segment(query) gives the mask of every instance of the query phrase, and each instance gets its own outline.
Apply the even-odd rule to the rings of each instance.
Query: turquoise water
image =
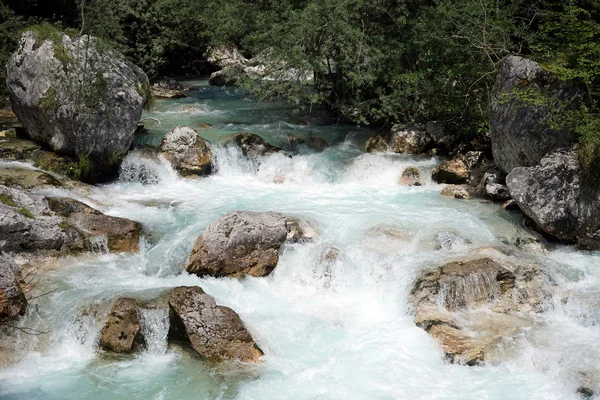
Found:
[[[322,116],[313,117],[278,104],[257,104],[236,94],[207,86],[205,81],[189,81],[195,89],[189,99],[158,102],[150,116],[161,120],[161,126],[135,139],[138,144],[157,144],[168,128],[188,124],[210,141],[216,156],[217,175],[201,179],[181,179],[164,162],[146,159],[137,151],[128,156],[127,168],[151,170],[157,184],[146,185],[126,179],[94,189],[84,200],[107,213],[141,221],[146,234],[140,254],[117,255],[95,254],[60,260],[62,264],[43,273],[37,291],[55,290],[40,299],[22,324],[50,332],[41,336],[18,336],[19,362],[0,371],[0,387],[3,399],[549,399],[576,399],[583,372],[593,379],[599,373],[600,345],[600,254],[579,252],[561,246],[545,251],[538,245],[515,246],[533,237],[516,216],[491,203],[479,200],[461,201],[439,197],[442,187],[427,180],[422,187],[402,187],[396,182],[406,166],[417,166],[426,177],[439,160],[431,157],[362,153],[363,143],[373,131],[333,124]],[[538,317],[537,325],[510,340],[514,355],[496,365],[465,367],[446,363],[438,344],[413,323],[407,298],[418,272],[459,257],[490,252],[491,247],[503,249],[521,258],[539,261],[570,297],[556,298],[554,310]],[[266,355],[259,365],[210,364],[182,348],[165,346],[163,315],[147,315],[154,342],[146,352],[130,356],[112,357],[97,350],[97,340],[107,304],[120,295],[151,298],[164,289],[181,285],[200,285],[220,303],[236,310]],[[275,211],[312,220],[320,233],[312,243],[285,245],[275,272],[266,278],[221,279],[192,277],[181,270],[193,244],[206,225],[232,210]],[[229,136],[238,131],[256,132],[273,144],[284,146],[286,134],[323,137],[332,145],[318,155],[305,148],[291,158],[279,154],[251,163],[234,148],[223,145]],[[334,247],[340,256],[328,264],[322,256]],[[211,124],[211,128],[199,128],[200,123]]]

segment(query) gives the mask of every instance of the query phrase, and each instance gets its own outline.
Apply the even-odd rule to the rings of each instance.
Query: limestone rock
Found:
[[[11,161],[26,160],[31,158],[32,154],[40,149],[39,145],[31,141],[18,138],[0,138],[0,159]]]
[[[535,222],[537,226],[545,232],[567,242],[575,242],[589,238],[593,238],[595,233],[600,231],[600,191],[584,181],[575,149],[560,149],[543,158],[538,166],[516,168],[507,176],[506,181],[511,195],[524,213]]]
[[[234,86],[242,79],[246,77],[244,70],[240,67],[236,65],[232,65],[234,66],[229,66],[219,71],[212,73],[209,78],[209,84],[213,86],[226,87]]]
[[[130,353],[143,343],[142,327],[139,314],[140,302],[132,298],[120,298],[115,301],[101,334],[99,344],[105,350],[117,353]]]
[[[432,170],[432,179],[437,183],[460,184],[466,183],[469,178],[470,174],[469,168],[461,161],[455,160],[450,160],[452,161],[447,161],[436,167]]]
[[[415,167],[407,167],[403,172],[400,178],[399,183],[405,186],[423,186],[423,180],[420,171]]]
[[[24,314],[27,307],[27,301],[21,286],[21,278],[19,270],[10,257],[6,254],[0,253],[0,323],[15,318]]]
[[[22,36],[18,49],[7,63],[7,85],[13,110],[32,139],[45,144],[58,154],[87,158],[92,167],[85,179],[93,181],[111,179],[118,171],[119,163],[131,146],[135,131],[142,115],[142,109],[147,100],[149,87],[148,79],[141,69],[128,62],[116,52],[98,50],[96,38],[84,36],[73,39],[66,35],[57,34],[55,38],[42,40],[32,32],[25,32]],[[76,97],[78,80],[82,79],[84,68],[86,77],[80,89],[92,93],[82,101]]]
[[[237,65],[243,65],[247,64],[249,60],[244,57],[238,48],[233,45],[229,44],[224,44],[226,45],[215,46],[208,49],[205,55],[207,59],[207,61],[221,68]]]
[[[197,287],[176,287],[169,293],[168,302],[170,307],[171,323],[170,337],[188,338],[193,348],[204,358],[215,361],[231,360],[235,359],[245,362],[257,362],[263,354],[245,327],[238,314],[230,308],[217,305],[214,299],[205,293],[201,288]]]
[[[269,275],[276,266],[279,258],[279,248],[286,240],[297,241],[304,236],[304,229],[297,223],[281,214],[272,212],[260,212],[241,211],[229,213],[207,226],[195,244],[186,266],[188,272],[201,276],[239,276],[243,275],[260,276]]]
[[[423,153],[431,143],[431,139],[425,130],[419,127],[412,125],[395,125],[391,128],[389,145],[391,150],[396,153],[419,154]]]
[[[213,156],[207,141],[199,137],[196,131],[191,128],[179,126],[167,133],[160,143],[159,150],[177,171],[183,176],[195,175],[204,176],[209,175],[212,171],[212,162]]]
[[[492,150],[495,162],[504,172],[509,173],[513,168],[534,166],[548,153],[563,147],[569,146],[574,140],[573,133],[568,130],[557,130],[552,128],[550,121],[553,115],[552,106],[547,106],[536,104],[519,99],[518,94],[520,90],[533,90],[548,96],[553,101],[560,101],[568,105],[581,95],[579,91],[565,86],[549,72],[545,71],[535,62],[518,56],[508,56],[502,62],[491,99],[491,110],[490,117]]]

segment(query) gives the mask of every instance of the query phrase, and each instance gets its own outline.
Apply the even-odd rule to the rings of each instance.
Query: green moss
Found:
[[[41,23],[43,24],[34,25],[27,28],[24,30],[33,32],[37,39],[41,41],[50,40],[55,43],[60,43],[62,39],[61,32],[56,26],[48,23]]]
[[[65,220],[60,223],[60,227],[62,231],[66,231],[69,226],[68,222]]]
[[[6,193],[2,193],[1,195],[0,193],[0,202],[1,202],[9,206],[14,207],[16,206],[16,204],[13,199],[11,195]]]
[[[27,209],[25,208],[20,208],[16,210],[16,211],[22,215],[23,215],[28,218],[35,219],[35,217],[33,213]]]
[[[52,110],[56,109],[57,104],[56,97],[56,91],[53,87],[49,87],[44,94],[40,101],[40,106],[45,110]]]

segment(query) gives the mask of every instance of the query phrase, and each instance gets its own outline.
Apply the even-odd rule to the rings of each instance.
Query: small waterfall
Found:
[[[246,157],[238,146],[232,145],[216,145],[211,147],[214,157],[216,161],[215,166],[216,174],[223,176],[237,176],[242,175],[255,174],[260,165],[260,160],[252,157]]]
[[[161,180],[161,176],[165,174],[165,169],[155,155],[140,151],[133,151],[126,156],[121,165],[119,176],[119,180],[123,182],[134,182],[141,183],[145,185],[153,185],[158,184]]]
[[[167,351],[167,338],[169,327],[169,322],[168,309],[164,308],[158,308],[154,309],[145,309],[141,311],[142,333],[146,343],[148,353],[154,355],[164,355]]]
[[[97,253],[105,254],[109,252],[108,244],[108,240],[107,236],[101,235],[103,236],[97,236],[89,238],[86,245],[87,249],[92,252]]]
[[[464,275],[453,275],[446,280],[442,282],[439,293],[438,303],[450,310],[455,310],[471,304],[482,303],[497,299],[502,294],[497,279],[497,271],[493,269],[483,269]]]

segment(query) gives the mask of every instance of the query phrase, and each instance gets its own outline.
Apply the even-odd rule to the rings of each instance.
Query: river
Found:
[[[42,271],[35,293],[44,293],[21,324],[49,333],[37,335],[16,334],[16,348],[23,358],[16,364],[0,370],[1,399],[462,399],[576,399],[582,373],[598,374],[600,355],[600,254],[580,252],[565,246],[553,246],[546,252],[517,215],[483,199],[464,201],[440,197],[441,186],[429,180],[430,170],[441,161],[433,157],[363,153],[364,142],[374,131],[350,127],[295,111],[288,106],[252,102],[235,93],[208,86],[205,80],[184,81],[194,89],[187,99],[158,101],[149,116],[160,119],[163,125],[137,137],[138,145],[157,144],[167,130],[177,125],[190,126],[211,142],[216,158],[216,175],[200,179],[182,179],[165,164],[148,159],[135,152],[127,157],[119,181],[95,188],[84,200],[108,214],[142,222],[146,234],[139,254],[92,254],[62,259],[59,266]],[[488,247],[502,247],[521,257],[536,259],[570,297],[553,299],[553,310],[536,317],[540,326],[513,339],[514,356],[493,365],[469,367],[446,363],[438,343],[414,324],[407,298],[420,271]],[[96,349],[102,322],[93,313],[122,294],[147,299],[168,288],[183,285],[199,285],[219,303],[237,311],[264,353],[264,361],[258,365],[210,364],[184,349],[166,346],[167,315],[154,310],[142,314],[149,349],[138,355],[109,356]],[[278,266],[267,278],[222,279],[198,278],[181,271],[197,237],[210,222],[233,210],[274,211],[314,221],[320,234],[310,243],[283,245]],[[257,133],[274,145],[281,145],[287,135],[324,137],[331,145],[321,154],[304,147],[292,158],[277,153],[257,163],[247,160],[238,149],[221,144],[229,135],[241,131]],[[397,183],[400,175],[407,166],[417,166],[426,178],[423,187],[404,187]],[[142,170],[156,183],[143,185],[136,178]],[[55,188],[50,194],[74,195]],[[338,257],[326,257],[332,250]]]

